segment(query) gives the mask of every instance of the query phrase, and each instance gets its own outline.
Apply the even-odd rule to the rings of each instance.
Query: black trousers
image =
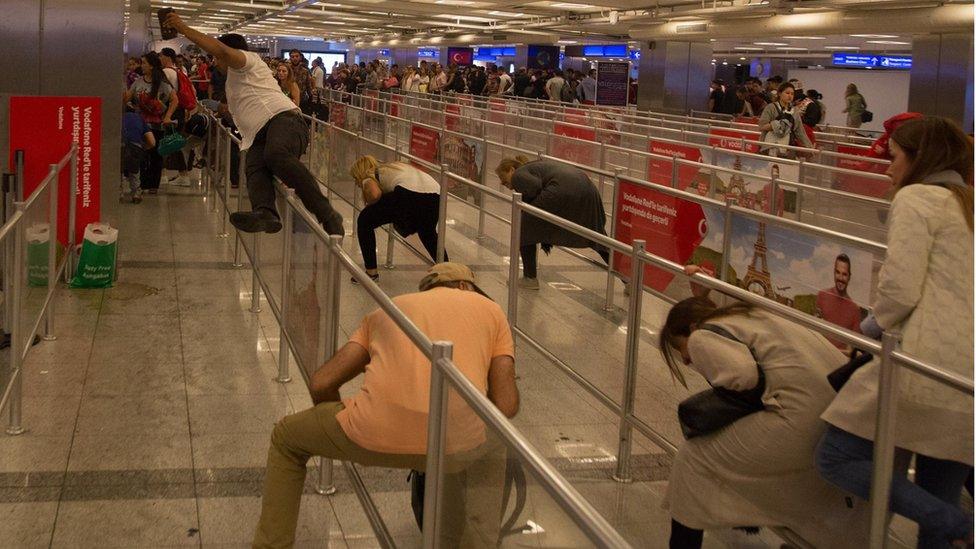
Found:
[[[294,189],[305,207],[323,224],[334,211],[328,199],[323,195],[315,178],[299,159],[308,146],[309,128],[297,111],[287,111],[274,116],[258,133],[251,147],[247,150],[246,165],[247,187],[252,210],[266,209],[277,215],[275,190],[273,184],[274,177],[278,177],[287,187]]]
[[[140,185],[142,189],[158,189],[160,186],[160,182],[163,169],[164,159],[160,156],[156,147],[147,150],[140,171]],[[151,129],[158,144],[164,135],[160,129]]]
[[[538,244],[520,246],[520,255],[522,260],[523,276],[527,278],[537,278],[537,264]],[[599,254],[605,263],[609,264],[609,252],[604,249],[598,249],[594,248]]]
[[[376,202],[365,207],[358,217],[357,232],[365,269],[377,269],[377,263],[375,230],[386,224],[393,223],[403,237],[416,232],[431,258],[436,262],[437,236],[437,227],[439,215],[439,195],[434,193],[419,193],[397,186],[393,191],[384,195]],[[445,249],[444,262],[449,260]]]

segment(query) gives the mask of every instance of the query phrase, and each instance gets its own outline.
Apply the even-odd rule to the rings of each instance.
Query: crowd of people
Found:
[[[877,359],[855,371],[839,391],[827,379],[848,357],[824,336],[742,302],[718,307],[701,287],[692,285],[693,297],[674,305],[659,333],[660,352],[676,380],[686,383],[682,364],[705,378],[713,388],[755,397],[756,409],[709,432],[692,435],[681,446],[672,466],[667,502],[672,517],[671,548],[700,548],[704,529],[786,525],[820,547],[865,547],[879,369]],[[292,188],[330,234],[344,234],[343,222],[299,158],[308,147],[308,129],[299,112],[314,108],[321,89],[398,89],[407,93],[509,94],[561,101],[588,101],[593,74],[518,71],[513,76],[496,67],[444,67],[432,62],[401,70],[378,62],[334,66],[328,75],[319,60],[308,66],[300,51],[291,51],[288,60],[270,60],[249,51],[244,37],[232,34],[215,39],[191,29],[174,13],[165,22],[209,54],[189,61],[172,52],[146,53],[127,75],[125,147],[141,151],[145,179],[126,178],[131,190],[157,188],[161,158],[151,158],[169,127],[192,118],[186,87],[193,74],[195,98],[211,102],[241,135],[252,211],[232,214],[231,223],[244,232],[275,232],[281,229],[272,177]],[[950,121],[920,115],[893,128],[887,147],[893,160],[888,172],[894,185],[887,251],[870,320],[882,329],[902,331],[904,351],[958,374],[971,374],[973,358],[973,143]],[[308,460],[313,454],[377,466],[424,469],[430,363],[383,312],[369,314],[347,343],[311,376],[313,408],[282,418],[273,431],[255,547],[289,546],[293,541]],[[416,166],[363,156],[349,170],[367,205],[359,217],[358,236],[368,278],[378,279],[374,229],[391,222],[401,235],[418,234],[435,264],[418,284],[419,292],[396,297],[393,302],[432,340],[453,340],[457,367],[509,418],[519,411],[512,335],[503,312],[476,283],[470,268],[437,257],[439,184]],[[972,546],[972,512],[960,509],[959,498],[973,467],[973,400],[921,376],[905,374],[898,393],[897,463],[891,510],[919,523],[919,548]],[[583,171],[558,161],[505,158],[494,169],[504,187],[521,193],[527,203],[604,235],[606,218],[599,192]],[[756,115],[769,145],[795,141],[808,145],[807,119],[824,120],[818,93],[795,81],[776,83],[774,90],[753,79],[740,92],[741,112]],[[528,214],[521,227],[522,288],[538,289],[536,246],[592,247],[589,241]],[[448,473],[445,491],[454,490],[457,470],[471,470],[492,455],[483,433],[474,428],[450,443],[463,464]],[[470,497],[483,525],[498,520],[497,500]],[[835,264],[838,293],[845,291],[851,261],[840,256]],[[364,374],[362,391],[341,400],[339,387]],[[727,105],[723,84],[715,82],[711,102]],[[867,107],[855,88],[848,98],[848,110]],[[911,456],[917,461],[914,483],[905,478]],[[452,544],[466,545],[463,524]],[[451,421],[475,420],[458,411]],[[593,249],[608,262],[607,249]]]

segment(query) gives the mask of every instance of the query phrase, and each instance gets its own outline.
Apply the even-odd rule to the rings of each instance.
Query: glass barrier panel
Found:
[[[282,301],[283,280],[282,275],[282,262],[285,245],[285,232],[283,229],[274,234],[261,233],[255,233],[260,240],[258,258],[258,265],[261,276],[266,286],[266,298],[275,302],[280,309]],[[287,206],[283,196],[277,195],[276,207],[283,224]]]
[[[325,342],[325,331],[323,311],[326,305],[327,247],[312,230],[308,223],[301,216],[296,216],[291,241],[290,261],[288,266],[289,292],[285,298],[287,305],[287,318],[286,329],[291,338],[292,350],[298,364],[310,375],[320,366],[320,360],[327,358],[322,355]]]
[[[510,449],[493,428],[485,423],[452,387],[448,392],[447,432],[440,507],[439,524],[439,542],[445,547],[487,548],[502,547],[592,547],[593,543],[541,484],[517,453]]]

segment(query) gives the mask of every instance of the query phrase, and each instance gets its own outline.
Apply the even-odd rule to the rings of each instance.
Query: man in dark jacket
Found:
[[[520,67],[514,77],[514,94],[519,97],[526,97],[529,88],[531,83],[531,77],[528,73],[526,67]]]

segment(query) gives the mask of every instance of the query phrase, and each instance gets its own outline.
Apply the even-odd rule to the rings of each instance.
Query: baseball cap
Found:
[[[432,266],[419,284],[419,291],[425,291],[439,283],[448,282],[469,282],[479,294],[485,295],[483,291],[475,284],[474,274],[468,266],[459,263],[449,262],[441,262]]]

